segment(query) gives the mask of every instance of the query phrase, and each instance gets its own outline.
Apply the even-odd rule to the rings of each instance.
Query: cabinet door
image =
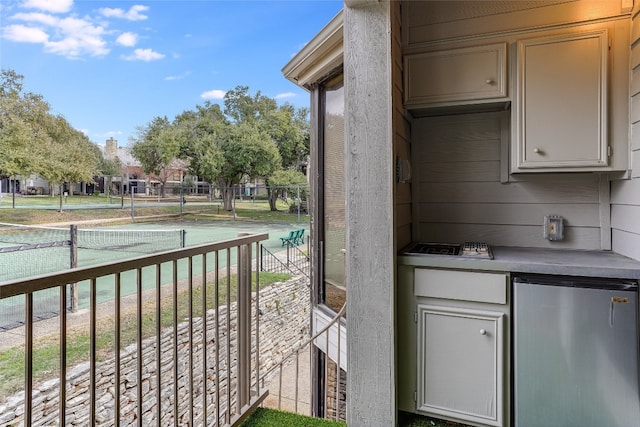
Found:
[[[517,42],[517,100],[514,110],[514,130],[513,171],[560,170],[594,170],[608,166],[607,111],[607,79],[608,37],[606,29],[585,33],[559,35],[523,40]]]
[[[436,103],[467,104],[480,100],[491,100],[506,97],[507,93],[506,76],[507,72],[506,51],[506,43],[492,45],[433,52],[405,56],[405,72],[406,94],[405,103],[407,107],[418,107]]]
[[[436,416],[444,416],[486,425],[502,426],[503,378],[503,313],[422,304],[418,304],[418,352],[417,410]]]

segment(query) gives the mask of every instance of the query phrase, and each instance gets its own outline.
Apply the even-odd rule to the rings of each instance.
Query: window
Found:
[[[321,189],[318,195],[319,202],[318,217],[320,234],[321,268],[322,273],[319,279],[318,302],[335,311],[339,311],[346,299],[345,260],[346,234],[344,145],[344,90],[342,74],[321,85],[320,90],[320,128],[321,134],[318,140],[318,156],[320,161],[318,185]]]

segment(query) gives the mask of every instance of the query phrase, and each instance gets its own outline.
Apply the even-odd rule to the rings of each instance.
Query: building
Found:
[[[346,294],[348,320],[346,326],[347,421],[350,426],[397,425],[400,409],[476,425],[511,426],[517,410],[511,378],[515,375],[511,347],[513,309],[512,278],[524,272],[583,276],[640,278],[640,148],[638,135],[640,4],[631,0],[533,1],[402,1],[346,0],[342,11],[282,69],[287,78],[310,92],[312,116],[312,232],[314,268],[314,326],[334,314]],[[439,354],[434,342],[419,335],[430,327],[431,313],[419,304],[422,297],[441,312],[492,311],[490,334],[493,349],[484,366],[475,357],[470,365],[491,373],[482,381],[473,374],[465,378],[484,402],[460,403],[460,386],[443,391],[425,380],[434,357],[449,374],[456,370],[448,361],[464,364],[459,354]],[[494,260],[404,256],[401,250],[414,242],[455,243],[466,241],[485,242],[494,248]],[[491,282],[499,297],[481,305],[469,305],[467,296],[433,296],[434,288],[465,287],[465,277],[471,277],[470,283]],[[327,359],[323,351],[317,351],[316,370]],[[515,262],[503,261],[515,253],[527,253]],[[637,307],[634,343],[637,349]],[[434,280],[431,272],[446,272]],[[457,298],[466,301],[449,308]],[[638,412],[634,397],[632,412]]]

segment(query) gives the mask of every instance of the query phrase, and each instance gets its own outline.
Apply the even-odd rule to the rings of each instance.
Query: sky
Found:
[[[224,93],[239,86],[248,86],[251,96],[256,93],[301,107],[309,107],[309,94],[284,78],[281,70],[342,8],[343,0],[237,0],[233,1],[211,0],[3,0],[0,4],[0,68],[12,70],[23,76],[24,91],[40,94],[50,104],[52,113],[63,115],[72,126],[86,134],[90,140],[100,145],[113,136],[120,146],[128,146],[140,127],[144,127],[155,117],[166,117],[170,120],[185,110],[193,110],[207,101],[223,105]]]

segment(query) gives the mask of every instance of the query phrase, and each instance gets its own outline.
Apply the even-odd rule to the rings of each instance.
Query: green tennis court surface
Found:
[[[269,239],[261,243],[273,253],[281,250],[281,237],[286,237],[291,230],[303,228],[308,229],[308,223],[271,223],[226,221],[182,220],[180,221],[167,221],[136,223],[98,228],[105,230],[165,230],[172,229],[185,231],[185,246],[191,246],[231,239],[237,237],[239,233],[269,233]],[[69,267],[70,254],[69,247],[55,247],[43,249],[26,250],[0,254],[0,266],[4,271],[3,276],[13,279],[30,275],[63,270]],[[133,244],[129,250],[124,244],[116,248],[88,249],[80,247],[78,251],[78,266],[85,266],[112,262],[142,255]],[[0,329],[15,326],[23,321],[24,312],[22,296],[0,300]],[[43,317],[50,317],[57,306],[58,290],[54,289],[34,294],[34,312]],[[97,304],[114,299],[115,294],[115,275],[97,279]],[[217,261],[212,253],[207,258],[207,271],[213,271],[217,263],[220,269],[236,265],[236,251],[231,249],[229,260],[227,265],[227,251],[219,251]],[[136,270],[121,274],[121,295],[125,296],[136,292],[137,281]],[[89,282],[78,284],[78,308],[83,309],[89,306]],[[155,288],[157,279],[154,269],[144,270],[142,286],[143,290]],[[173,279],[173,263],[166,263],[161,266],[160,284],[170,283]],[[187,260],[182,260],[176,264],[178,280],[187,278],[188,272]],[[202,257],[194,257],[192,267],[195,275],[202,271]],[[162,244],[157,251],[168,250]],[[254,245],[252,256],[256,257]],[[150,245],[146,242],[147,250]],[[38,271],[41,267],[44,271]]]

